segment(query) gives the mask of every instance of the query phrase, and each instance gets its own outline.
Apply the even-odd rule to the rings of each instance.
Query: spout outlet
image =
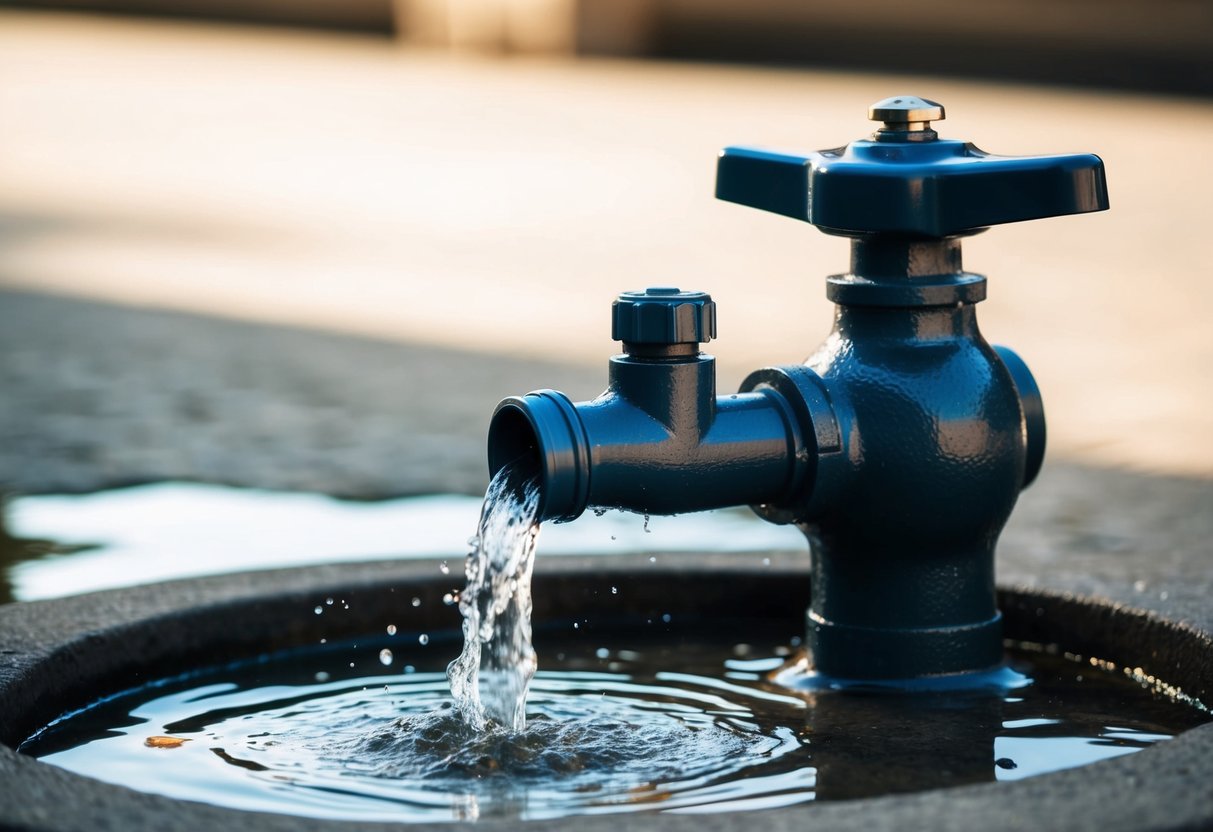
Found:
[[[590,453],[588,437],[575,405],[562,393],[552,390],[540,390],[518,397],[509,397],[500,402],[491,419],[488,438],[488,458],[490,473],[494,475],[507,465],[513,464],[522,476],[538,480],[540,494],[539,517],[545,520],[572,520],[587,508],[590,490]]]

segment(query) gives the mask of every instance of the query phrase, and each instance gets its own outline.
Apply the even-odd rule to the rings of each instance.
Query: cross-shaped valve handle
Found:
[[[884,124],[870,138],[855,141],[845,147],[800,154],[745,147],[724,148],[717,162],[716,197],[812,223],[824,231],[849,235],[882,233],[945,238],[992,225],[1108,209],[1108,199],[1102,159],[1092,154],[1078,154],[1016,157],[991,155],[964,141],[939,139],[929,123],[944,118],[943,105],[913,96],[900,96],[879,101],[869,109],[869,117]]]

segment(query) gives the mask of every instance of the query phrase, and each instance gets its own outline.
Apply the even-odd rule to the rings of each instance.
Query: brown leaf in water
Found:
[[[185,738],[161,735],[150,736],[145,739],[145,746],[152,748],[176,748],[191,740]]]
[[[655,782],[649,782],[632,787],[628,791],[628,802],[635,804],[641,804],[658,803],[670,799],[673,795],[668,791],[659,789],[659,784]]]

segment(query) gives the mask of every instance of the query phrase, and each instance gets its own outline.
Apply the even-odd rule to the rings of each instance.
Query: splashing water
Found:
[[[475,538],[465,562],[467,585],[459,597],[464,643],[461,655],[448,666],[447,674],[457,713],[467,726],[481,732],[494,726],[516,733],[524,730],[526,723],[525,709],[528,686],[538,667],[531,640],[531,583],[534,551],[539,530],[538,517],[539,488],[534,480],[522,481],[508,466],[495,475],[487,490]]]

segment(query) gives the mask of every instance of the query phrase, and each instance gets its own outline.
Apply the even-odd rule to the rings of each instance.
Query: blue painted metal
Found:
[[[542,517],[571,520],[591,505],[665,514],[748,503],[765,519],[802,526],[813,548],[813,587],[807,627],[810,656],[822,678],[872,681],[907,680],[987,671],[1001,662],[1001,625],[994,594],[994,546],[1022,488],[1033,481],[1044,459],[1045,425],[1040,392],[1026,364],[1007,348],[989,346],[978,329],[974,305],[985,298],[986,278],[962,269],[961,238],[989,225],[1107,208],[1102,161],[1091,155],[1010,158],[989,156],[969,144],[939,139],[927,121],[944,115],[934,102],[902,97],[873,105],[886,125],[871,137],[837,150],[801,155],[729,147],[719,158],[717,196],[795,218],[851,239],[851,268],[827,280],[827,296],[837,304],[833,332],[804,365],[765,368],[748,376],[737,395],[716,396],[713,358],[699,352],[699,343],[715,336],[715,309],[707,295],[662,288],[621,295],[614,308],[614,333],[625,353],[611,359],[608,390],[596,400],[576,404],[552,390],[502,401],[489,428],[490,469],[521,458],[542,479]]]
[[[651,287],[642,292],[623,292],[612,305],[612,339],[625,343],[625,351],[632,351],[636,345],[652,345],[696,344],[709,341],[716,336],[716,308],[709,295],[699,292],[681,292],[677,287]]]
[[[608,389],[593,401],[575,404],[558,391],[544,390],[502,401],[490,425],[489,460],[492,472],[521,457],[542,476],[540,517],[558,520],[574,519],[589,506],[621,507],[649,513],[665,514],[782,500],[795,492],[803,475],[807,450],[798,438],[800,428],[779,396],[765,391],[716,396],[714,357],[700,353],[696,338],[709,338],[715,332],[715,305],[707,294],[659,288],[621,295],[613,309],[615,338],[624,340],[624,353],[610,358]]]
[[[970,143],[952,140],[890,142],[874,140],[855,141],[846,147],[799,155],[745,147],[726,147],[718,161],[716,197],[791,217],[827,229],[850,232],[917,234],[942,237],[992,225],[1101,210],[1108,207],[1102,160],[1091,154],[1026,157],[990,156]]]

